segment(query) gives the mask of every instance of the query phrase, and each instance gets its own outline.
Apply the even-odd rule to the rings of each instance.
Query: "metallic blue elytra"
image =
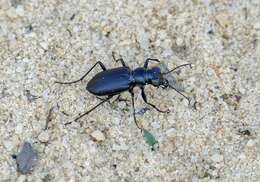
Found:
[[[120,68],[116,68],[103,71],[95,75],[88,83],[86,89],[91,93],[98,96],[114,95],[121,92],[128,90],[132,85],[133,81],[131,73],[131,70],[127,67],[118,67]]]

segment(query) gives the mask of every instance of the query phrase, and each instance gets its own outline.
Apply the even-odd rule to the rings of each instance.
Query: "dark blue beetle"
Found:
[[[111,69],[107,69],[102,62],[98,62],[90,68],[88,72],[79,79],[71,82],[55,82],[61,84],[72,84],[83,80],[92,70],[96,65],[100,65],[103,71],[96,74],[87,84],[86,89],[91,93],[97,96],[108,96],[104,100],[103,98],[101,102],[91,109],[83,114],[82,114],[75,119],[75,121],[88,114],[102,104],[110,100],[113,96],[118,95],[122,92],[127,91],[131,93],[134,120],[138,128],[142,129],[137,123],[135,113],[134,99],[134,95],[133,88],[137,85],[141,90],[141,94],[144,101],[146,103],[154,108],[158,111],[164,113],[169,112],[169,110],[162,110],[158,108],[153,104],[148,102],[144,89],[147,84],[154,85],[152,86],[165,88],[169,87],[175,90],[184,97],[190,102],[189,98],[184,95],[174,87],[170,85],[168,80],[163,76],[179,68],[187,65],[191,66],[191,64],[184,64],[177,67],[172,70],[165,73],[161,73],[160,67],[154,67],[150,69],[148,67],[149,60],[150,61],[160,62],[158,59],[154,59],[148,58],[145,62],[144,67],[140,67],[132,70],[126,65],[122,58],[117,60],[115,58],[114,54],[112,54],[113,58],[116,62],[121,61],[122,67],[115,68]],[[70,124],[70,122],[65,124]]]

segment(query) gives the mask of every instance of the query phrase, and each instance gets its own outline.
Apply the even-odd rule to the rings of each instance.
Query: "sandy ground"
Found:
[[[156,1],[140,0],[127,1],[113,0],[51,1],[1,0],[0,5],[0,176],[0,181],[163,181],[260,181],[260,61],[260,0],[221,0],[217,1],[205,0],[179,1],[163,0]],[[180,73],[175,75],[184,87],[185,93],[198,102],[196,110],[192,109],[184,99],[173,90],[165,90],[147,86],[146,89],[149,100],[161,108],[170,108],[171,114],[161,114],[151,108],[143,116],[137,115],[138,122],[155,136],[160,146],[153,152],[133,122],[132,111],[130,102],[121,102],[107,103],[76,123],[65,126],[66,122],[72,121],[78,114],[87,110],[100,101],[85,90],[87,81],[101,69],[98,68],[81,83],[70,86],[54,84],[56,80],[74,80],[79,78],[97,61],[101,61],[109,68],[120,66],[112,60],[112,51],[121,56],[131,68],[142,66],[146,58],[151,57],[160,59],[170,68],[186,63],[193,63],[193,69],[184,68]],[[16,164],[10,155],[19,153],[25,140],[30,142],[39,153],[39,162],[30,174],[22,175],[16,171]],[[143,102],[139,90],[135,89],[136,110],[146,107]],[[126,92],[121,97],[131,100],[130,95]]]

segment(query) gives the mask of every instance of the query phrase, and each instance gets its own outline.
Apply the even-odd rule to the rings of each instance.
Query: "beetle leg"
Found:
[[[103,98],[96,96],[96,98],[102,101],[105,101],[106,99],[107,98]]]
[[[135,113],[136,115],[135,110],[134,98],[134,94],[133,90],[128,91],[131,93],[132,103],[133,113],[134,121],[137,127],[141,130],[143,129],[138,125],[136,118],[136,117]]]
[[[113,96],[110,96],[108,97],[92,108],[83,114],[82,114],[75,119],[75,121],[79,120],[79,119],[88,114],[104,103],[110,100]]]
[[[158,59],[148,58],[147,58],[144,64],[144,68],[148,68],[148,65],[149,61],[160,62]]]
[[[141,87],[141,94],[143,99],[145,103],[151,106],[159,112],[164,113],[169,113],[170,112],[169,109],[165,110],[162,110],[158,108],[153,104],[148,102],[147,99],[144,89],[144,87]]]
[[[113,96],[110,96],[108,97],[102,101],[92,108],[86,112],[82,114],[81,114],[73,121],[77,121],[84,116],[88,114],[104,103],[110,100]],[[68,125],[72,123],[72,120],[71,122],[65,123],[65,125]]]
[[[121,101],[128,102],[129,100],[122,98],[121,99],[121,95],[116,96],[118,97],[112,102],[118,101],[121,102]]]
[[[116,59],[114,54],[116,53],[112,52],[112,56],[115,62],[116,60],[116,62],[120,61],[123,67],[127,67],[127,66],[123,59],[122,58]]]
[[[74,81],[68,82],[63,82],[55,81],[55,83],[64,84],[71,84],[76,83],[83,80],[92,70],[96,65],[100,65],[100,66],[104,72],[106,69],[106,68],[102,62],[99,61],[93,65],[86,74],[85,74],[79,79]]]
[[[185,95],[179,91],[179,90],[172,86],[168,86],[173,89],[178,93],[184,97],[188,102],[189,106],[191,102],[190,98]],[[195,103],[194,102],[194,104],[195,104]]]
[[[122,98],[121,99],[121,95],[118,95],[112,102],[112,103],[110,101],[109,104],[111,104],[115,102],[117,101],[122,102],[120,101],[128,102],[129,100]],[[96,96],[96,98],[102,101],[106,100],[106,98],[103,98]]]

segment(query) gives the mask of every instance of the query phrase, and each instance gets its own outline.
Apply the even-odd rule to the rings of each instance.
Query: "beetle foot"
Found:
[[[127,99],[121,98],[120,94],[113,102],[113,103],[117,101],[122,102],[120,101],[129,102],[129,100]]]
[[[168,109],[166,110],[160,110],[159,112],[168,114],[169,112],[170,114],[170,110]]]

